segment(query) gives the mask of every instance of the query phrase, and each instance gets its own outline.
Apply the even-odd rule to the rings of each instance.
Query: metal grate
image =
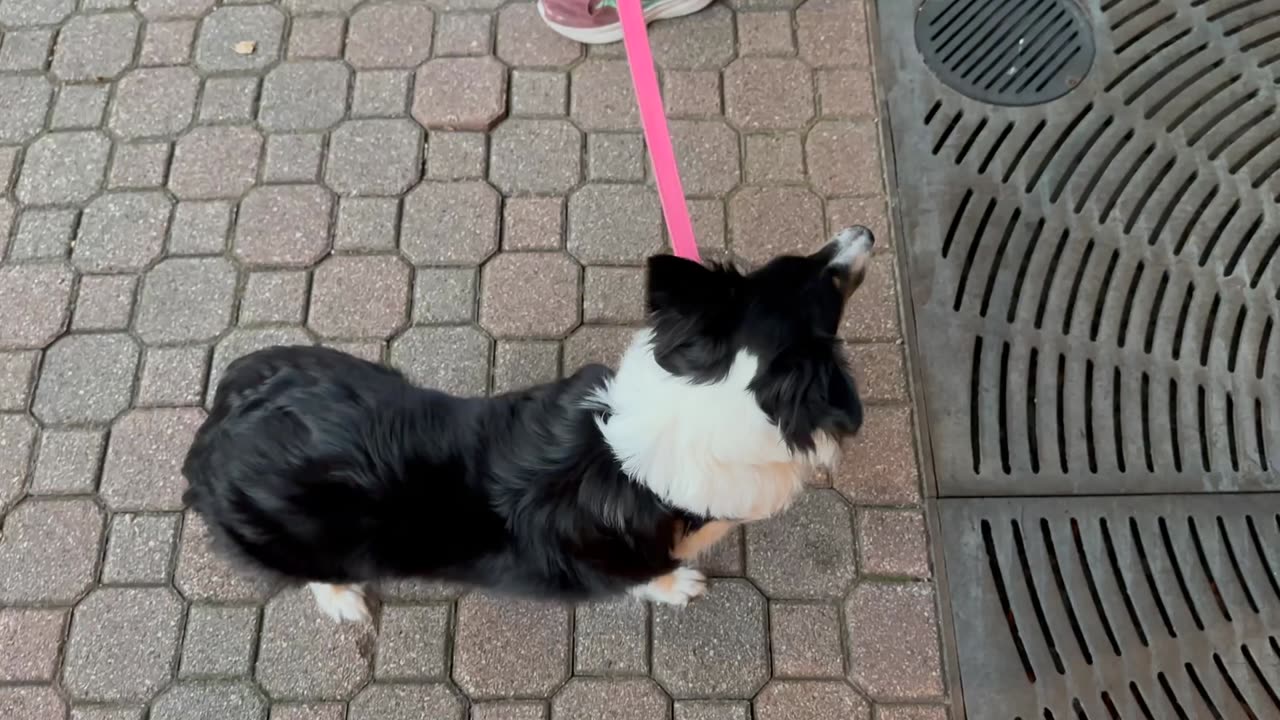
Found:
[[[941,502],[947,565],[952,583],[952,601],[968,720],[1172,720],[1280,718],[1280,495],[1090,499],[950,500]]]
[[[1097,36],[1094,65],[1074,91],[1044,105],[999,108],[970,98],[937,79],[914,41],[918,3],[880,2],[880,74],[887,92],[910,294],[918,330],[914,339],[923,380],[921,400],[941,496],[1096,494],[1280,489],[1280,258],[1280,4],[1275,0],[1094,0],[1080,9]],[[976,4],[1005,10],[974,21],[970,32],[1040,1],[977,0]],[[956,0],[925,0],[919,14],[943,17]]]
[[[1087,73],[1094,58],[1093,33],[1080,6],[1071,0],[949,0],[924,3],[916,17],[915,38],[925,61],[943,82],[969,97],[1000,105],[1030,105],[1055,99],[1075,88]]]

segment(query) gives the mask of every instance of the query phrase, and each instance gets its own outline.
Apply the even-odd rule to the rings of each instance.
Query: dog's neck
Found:
[[[812,453],[792,453],[775,424],[761,410],[748,386],[757,373],[758,358],[740,351],[726,377],[714,383],[696,384],[666,372],[654,358],[651,331],[643,330],[634,337],[616,374],[593,399],[609,412],[598,422],[604,437],[627,474],[675,507],[700,516],[749,520],[767,517],[785,509],[803,487],[807,478],[819,468],[833,466],[840,451],[836,442],[824,434],[815,438],[818,447]]]

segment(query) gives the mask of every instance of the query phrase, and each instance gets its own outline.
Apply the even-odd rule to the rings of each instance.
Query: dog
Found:
[[[874,240],[869,229],[844,229],[811,256],[781,256],[750,273],[658,254],[647,261],[647,324],[632,340],[616,372],[592,364],[561,380],[490,398],[464,398],[413,386],[396,370],[320,347],[272,347],[231,362],[184,461],[185,500],[206,522],[216,543],[263,570],[308,584],[322,610],[337,621],[369,621],[364,584],[382,579],[414,577],[444,580],[504,592],[574,601],[627,593],[648,601],[682,605],[704,593],[706,578],[689,563],[739,523],[766,518],[786,508],[814,472],[835,465],[842,440],[858,432],[863,408],[835,335],[848,299],[862,282]]]

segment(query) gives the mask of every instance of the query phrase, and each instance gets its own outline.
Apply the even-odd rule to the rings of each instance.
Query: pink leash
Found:
[[[700,260],[677,163],[671,143],[670,132],[656,75],[641,0],[617,0],[617,8],[624,37],[624,43],[636,97],[666,225],[675,255],[696,261]]]

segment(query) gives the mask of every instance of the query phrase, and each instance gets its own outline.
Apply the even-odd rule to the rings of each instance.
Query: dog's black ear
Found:
[[[718,269],[707,267],[695,261],[670,255],[656,255],[649,258],[647,270],[647,308],[650,313],[669,312],[679,313],[702,308],[718,301],[716,293],[723,290],[722,272]]]
[[[814,433],[823,430],[837,439],[857,432],[863,422],[863,409],[853,380],[846,370],[843,359],[829,343],[816,341],[797,345],[776,356],[750,386],[762,410],[776,422],[785,440],[793,450],[814,450]]]
[[[732,341],[740,311],[737,295],[742,277],[731,268],[707,267],[697,262],[668,255],[657,255],[648,260],[647,306],[654,335],[654,355],[659,364],[669,372],[699,382],[717,379],[727,372],[733,360]]]

